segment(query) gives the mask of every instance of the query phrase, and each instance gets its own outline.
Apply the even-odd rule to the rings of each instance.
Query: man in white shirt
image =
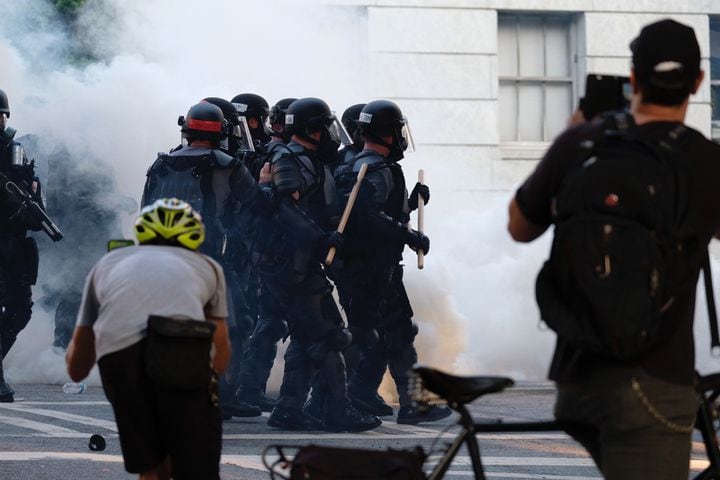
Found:
[[[143,209],[136,222],[135,231],[140,245],[118,249],[107,254],[94,266],[87,279],[77,325],[67,354],[68,372],[75,382],[88,375],[97,357],[104,390],[114,409],[126,470],[131,473],[138,473],[141,480],[169,478],[169,467],[175,479],[218,479],[222,427],[217,392],[217,375],[227,368],[230,351],[226,322],[227,310],[225,278],[221,266],[209,257],[195,251],[204,241],[204,228],[201,218],[188,203],[175,199],[161,199]],[[193,325],[208,337],[205,344],[201,339],[200,359],[193,364],[182,365],[185,355],[180,355],[168,375],[161,373],[149,358],[153,358],[153,335],[148,338],[148,320],[150,316],[181,330]],[[184,373],[197,379],[196,372],[200,372],[200,384],[168,385],[166,378],[178,376],[182,381]],[[203,347],[207,353],[207,365],[203,357]]]

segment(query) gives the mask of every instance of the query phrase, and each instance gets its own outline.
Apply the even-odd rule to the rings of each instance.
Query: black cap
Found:
[[[91,451],[101,451],[105,450],[106,446],[106,441],[100,434],[95,434],[91,436],[88,447]]]
[[[647,80],[660,87],[671,89],[683,88],[697,79],[700,71],[700,49],[693,28],[670,19],[665,19],[646,26],[641,30],[640,34],[630,45],[634,70],[640,80]]]

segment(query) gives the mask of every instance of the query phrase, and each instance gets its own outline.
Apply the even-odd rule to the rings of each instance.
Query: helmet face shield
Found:
[[[403,143],[403,150],[408,150],[411,152],[415,152],[415,144],[407,117],[403,116],[403,125],[400,131],[401,142]]]
[[[248,124],[246,117],[240,116],[238,119],[238,124],[232,126],[232,135],[237,143],[238,150],[245,152],[255,152],[254,145]]]
[[[353,141],[343,124],[339,121],[335,112],[332,112],[332,118],[331,122],[328,126],[328,131],[332,139],[336,142],[342,145],[352,145]]]

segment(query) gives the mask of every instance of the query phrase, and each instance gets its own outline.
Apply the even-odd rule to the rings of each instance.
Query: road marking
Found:
[[[0,415],[0,423],[2,423],[41,432],[40,434],[33,434],[33,436],[42,436],[55,437],[60,436],[64,437],[73,436],[87,436],[87,434],[74,430],[46,423],[39,422],[20,417],[11,417]]]
[[[122,455],[117,455],[93,453],[67,452],[0,452],[0,461],[23,461],[52,460],[87,460],[99,462],[119,463],[123,461]]]
[[[14,410],[14,411],[55,418],[66,421],[96,427],[100,427],[117,433],[116,425],[114,421],[110,421],[98,419],[91,417],[84,416],[63,412],[43,409],[29,408],[19,404],[9,403],[4,404],[0,402],[0,409]]]
[[[458,435],[451,433],[444,433],[437,431],[419,432],[409,431],[397,428],[391,430],[407,433],[384,433],[373,431],[358,433],[318,433],[314,432],[292,433],[223,434],[223,439],[230,440],[305,440],[360,439],[364,437],[370,437],[374,439],[392,439],[396,440],[407,439],[432,439],[436,438],[451,439]],[[554,434],[550,433],[546,434],[503,434],[479,434],[475,436],[480,440],[511,441],[524,440],[569,440],[570,436],[560,433]]]
[[[0,452],[0,461],[74,460],[87,460],[96,462],[119,463],[124,462],[121,455],[73,452]],[[483,457],[484,466],[533,466],[556,467],[595,467],[591,460],[578,458],[572,459],[553,457]],[[486,472],[486,476],[490,478],[513,478],[563,480],[599,480],[600,477],[551,475],[545,474],[498,472]],[[261,471],[266,471],[261,455],[222,455],[220,464],[228,464],[243,468]],[[697,470],[705,468],[710,464],[707,460],[692,459],[690,463],[691,470]],[[466,456],[458,456],[453,461],[453,467],[471,465],[470,457]],[[458,470],[454,468],[448,471],[448,475],[457,476],[474,476],[473,472],[465,470]],[[274,455],[269,455],[268,460],[270,464],[278,457]]]
[[[15,402],[24,405],[47,405],[45,406],[53,405],[64,406],[73,405],[96,406],[110,406],[110,402],[106,401],[45,401],[24,401],[20,402]]]
[[[572,475],[573,476],[556,475],[540,474],[522,473],[488,472],[484,472],[486,478],[509,478],[532,479],[561,480],[604,480],[600,477],[592,476],[593,477]],[[463,476],[474,477],[474,473],[471,471],[454,471],[450,470],[447,474],[454,476]]]

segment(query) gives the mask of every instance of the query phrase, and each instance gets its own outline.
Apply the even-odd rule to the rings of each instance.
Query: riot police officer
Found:
[[[261,410],[271,412],[275,405],[275,400],[266,394],[266,387],[274,362],[277,352],[277,343],[288,335],[287,314],[282,305],[278,303],[269,295],[262,295],[262,286],[255,281],[257,277],[253,271],[250,278],[251,293],[260,291],[256,297],[258,305],[258,316],[251,336],[244,351],[241,366],[240,384],[237,393],[238,399],[248,404],[258,406]],[[288,108],[297,98],[285,98],[280,100],[271,108],[268,119],[271,132],[271,140],[265,147],[265,158],[269,163],[276,153],[286,149],[286,145],[290,140],[290,135],[285,129],[285,115]]]
[[[220,107],[208,101],[204,101],[191,107],[186,115],[178,120],[184,138],[188,144],[169,153],[161,153],[148,171],[141,206],[152,204],[157,199],[175,197],[186,201],[201,214],[205,225],[206,237],[200,252],[210,256],[222,264],[226,264],[229,242],[233,225],[228,220],[233,217],[234,205],[249,196],[254,196],[258,186],[249,171],[236,158],[220,148],[229,136],[238,136],[234,133],[236,125],[226,120]],[[245,417],[261,415],[258,408],[237,401],[234,397],[234,388],[223,380],[221,384],[221,407],[225,415]],[[243,311],[239,317],[235,313],[233,304],[234,296],[229,292],[229,313],[228,322],[236,337],[246,336],[252,328],[252,322]],[[233,142],[241,142],[242,138],[233,138]],[[236,347],[242,352],[242,344]]]
[[[5,125],[10,115],[8,98],[4,91],[0,89],[0,170],[5,188],[0,193],[0,346],[1,358],[4,359],[16,341],[17,336],[30,320],[33,306],[31,288],[37,280],[39,259],[37,245],[34,239],[26,236],[28,230],[39,230],[38,226],[20,206],[8,189],[10,181],[42,207],[41,189],[39,181],[34,172],[34,164],[28,161],[21,144],[14,140],[15,130]],[[0,360],[0,402],[14,402],[14,390],[6,384],[3,373],[2,362]]]
[[[290,140],[290,135],[285,130],[285,115],[289,106],[297,99],[295,98],[284,98],[276,102],[270,110],[268,120],[271,132],[270,134],[271,138],[271,143],[275,141],[280,141],[286,145]]]
[[[406,121],[399,107],[391,101],[379,100],[369,103],[362,108],[358,118],[358,124],[364,139],[364,150],[354,157],[353,171],[358,172],[364,163],[369,165],[365,180],[369,188],[367,195],[361,195],[347,233],[347,237],[354,237],[354,248],[344,254],[344,269],[349,282],[348,323],[353,336],[353,344],[348,353],[350,380],[350,393],[355,405],[364,410],[382,415],[393,412],[376,393],[387,365],[398,390],[400,405],[397,422],[412,424],[444,418],[451,413],[447,407],[430,406],[422,413],[413,403],[408,391],[409,371],[418,358],[413,342],[418,329],[412,320],[413,312],[403,282],[402,252],[405,246],[428,253],[430,240],[420,232],[408,229],[409,212],[416,209],[420,195],[427,203],[430,189],[418,182],[408,198],[403,171],[399,163],[411,140]]]
[[[347,170],[351,171],[355,156],[362,151],[364,142],[361,131],[358,124],[359,115],[366,104],[356,104],[349,107],[344,111],[341,120],[352,141],[350,145],[344,145],[340,151],[338,157],[338,162],[330,167],[334,176],[342,175]]]
[[[273,188],[278,202],[277,223],[285,229],[265,236],[267,242],[258,263],[258,270],[263,281],[263,291],[286,308],[291,341],[285,356],[285,371],[278,401],[269,418],[268,425],[276,428],[303,430],[319,428],[318,420],[302,412],[313,378],[316,374],[327,393],[327,402],[322,414],[322,428],[329,431],[361,431],[378,427],[381,422],[377,417],[360,413],[349,403],[343,350],[349,345],[351,339],[332,296],[330,286],[321,266],[321,259],[331,245],[338,246],[337,236],[322,234],[332,228],[333,218],[338,208],[334,183],[325,163],[335,155],[340,144],[341,126],[324,101],[316,98],[303,98],[291,103],[286,114],[286,128],[291,135],[291,140],[285,151],[278,152],[273,159]]]
[[[248,167],[255,176],[257,178],[264,163],[265,155],[265,151],[264,147],[271,139],[266,127],[266,123],[269,113],[269,104],[262,96],[251,93],[243,93],[235,96],[231,101],[240,115],[246,117],[251,136],[255,145],[255,155],[251,154],[245,155],[245,161]]]

